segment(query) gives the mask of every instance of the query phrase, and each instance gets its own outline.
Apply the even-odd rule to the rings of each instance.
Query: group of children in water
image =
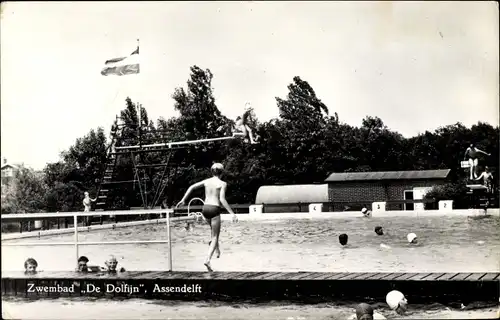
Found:
[[[414,233],[408,233],[407,236],[407,240],[410,245],[413,244],[418,244],[418,239],[416,234]],[[339,242],[342,246],[346,246],[348,243],[348,235],[344,233],[340,234],[338,238]],[[375,233],[380,236],[384,235],[384,231],[382,226],[376,226],[374,229]],[[371,217],[371,211],[370,211],[365,208],[364,207],[361,211],[364,217]],[[386,249],[390,249],[389,245],[381,244],[380,247]]]
[[[77,266],[76,271],[78,272],[87,273],[91,272],[110,273],[125,272],[126,270],[122,267],[118,269],[118,261],[114,255],[110,255],[104,263],[106,267],[96,266],[92,266],[88,265],[89,259],[85,256],[80,256],[77,261]],[[25,274],[37,274],[38,262],[34,258],[27,258],[24,264]]]

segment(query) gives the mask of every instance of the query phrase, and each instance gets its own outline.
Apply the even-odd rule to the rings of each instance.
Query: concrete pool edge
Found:
[[[44,272],[34,276],[28,276],[21,272],[2,272],[2,295],[29,298],[47,298],[87,296],[109,298],[135,298],[197,301],[198,300],[256,300],[265,301],[278,300],[310,302],[358,300],[385,301],[385,295],[392,290],[398,290],[404,293],[410,303],[464,303],[479,302],[498,303],[500,296],[500,273],[340,273],[318,272],[159,272],[137,271],[117,275],[81,274],[74,272]],[[28,288],[49,287],[47,286],[66,288],[73,286],[74,290],[70,293],[44,292],[28,292]],[[95,289],[92,293],[84,291],[93,287],[102,288],[98,293]],[[168,292],[162,288],[185,288]]]
[[[487,216],[500,217],[500,209],[488,209],[486,216],[483,209],[454,210],[450,211],[434,210],[410,211],[380,211],[371,213],[373,218],[407,217],[412,218],[437,217],[445,217],[449,216],[454,217],[482,217]],[[310,213],[304,212],[282,213],[244,214],[237,214],[239,221],[245,221],[281,220],[306,219],[335,219],[358,218],[363,218],[360,212],[330,212]],[[146,220],[96,225],[85,227],[78,227],[78,232],[88,232],[97,230],[121,228],[126,227],[133,226],[157,224],[166,224],[165,219],[153,219]],[[58,229],[34,231],[21,233],[17,233],[1,234],[1,240],[3,241],[54,235],[74,233],[74,228],[66,228],[64,229]],[[173,217],[170,221],[182,221],[192,219],[185,217]],[[231,221],[231,216],[224,213],[221,217],[223,221]]]

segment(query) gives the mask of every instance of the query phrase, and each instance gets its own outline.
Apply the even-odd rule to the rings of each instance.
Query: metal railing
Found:
[[[204,206],[204,202],[201,198],[195,197],[196,198],[192,198],[188,203],[187,210],[188,217],[195,217],[197,222],[198,221],[204,218],[201,212],[190,212],[191,203],[196,200],[197,200],[203,203]]]
[[[165,219],[167,230],[167,239],[163,240],[139,240],[117,241],[100,241],[80,242],[78,236],[78,228],[86,229],[89,227],[78,227],[78,217],[96,216],[96,212],[74,212],[52,213],[40,213],[18,214],[7,214],[1,215],[1,220],[17,220],[21,219],[40,220],[46,218],[58,218],[71,217],[72,215],[74,222],[74,242],[35,242],[13,243],[4,243],[3,240],[1,246],[65,246],[74,245],[76,258],[74,262],[78,261],[79,255],[79,245],[115,245],[124,244],[161,243],[168,243],[168,271],[172,271],[172,256],[171,233],[170,214],[175,211],[172,209],[151,209],[149,210],[138,210],[116,211],[105,211],[99,212],[99,215],[122,215],[155,214],[159,214],[160,216],[159,220]],[[189,217],[177,218],[179,220],[190,220],[196,217],[188,216]],[[161,218],[162,213],[165,213],[165,218]]]

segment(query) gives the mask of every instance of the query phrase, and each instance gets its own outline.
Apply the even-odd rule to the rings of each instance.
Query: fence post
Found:
[[[170,210],[167,209],[166,215],[167,229],[168,248],[168,271],[172,271],[172,250],[170,226]]]
[[[75,262],[77,262],[79,257],[78,239],[78,217],[76,213],[74,215],[74,225],[75,235],[74,233],[75,239],[75,251],[76,257]]]

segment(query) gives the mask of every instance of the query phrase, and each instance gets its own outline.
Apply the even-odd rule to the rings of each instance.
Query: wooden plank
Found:
[[[382,273],[374,273],[370,275],[368,275],[363,279],[366,280],[371,280],[380,278],[381,274],[384,274]]]
[[[407,280],[412,277],[415,276],[415,273],[406,273],[397,279],[399,280],[397,281],[402,281]]]
[[[267,280],[272,280],[276,277],[282,274],[282,272],[271,272],[261,278]]]
[[[374,280],[386,280],[394,275],[394,273],[384,273],[379,277],[377,278],[379,279],[371,279]]]
[[[253,272],[245,272],[241,274],[234,277],[232,280],[241,280],[253,274]]]
[[[265,278],[269,276],[270,272],[266,272],[262,274],[257,274],[252,277],[252,280],[260,280]]]
[[[304,277],[308,275],[308,272],[296,272],[292,274],[288,274],[288,277],[284,279],[289,280],[296,280],[300,278]]]
[[[242,275],[248,273],[246,272],[221,272],[221,276],[217,278],[219,278],[225,280],[233,280],[238,278]]]
[[[411,281],[417,280],[421,280],[421,279],[426,277],[430,275],[431,274],[433,273],[415,273],[414,276],[411,277],[406,280],[413,280]]]
[[[429,281],[433,281],[438,280],[436,279],[444,275],[446,273],[432,273],[430,274],[429,275],[425,277],[420,279],[421,280]]]
[[[365,280],[370,277],[375,275],[379,273],[358,273],[357,276],[352,278],[354,280]]]
[[[395,280],[399,280],[399,278],[405,275],[405,273],[397,272],[392,274],[388,277],[384,278],[384,280],[392,281]]]
[[[213,272],[198,272],[194,273],[194,272],[188,275],[190,276],[187,277],[183,277],[182,280],[197,280],[214,279],[215,277],[215,276]]]
[[[488,281],[495,280],[495,278],[497,278],[500,274],[498,273],[486,273],[486,275],[485,275],[479,280],[484,281]]]
[[[446,273],[440,276],[441,277],[436,278],[436,280],[441,281],[447,281],[458,275],[458,273]]]
[[[303,277],[298,279],[303,280],[312,280],[323,275],[323,272],[309,272]]]
[[[473,273],[459,273],[458,275],[450,279],[450,280],[455,281],[462,281],[464,280],[472,274]]]
[[[487,274],[485,273],[473,273],[464,280],[469,281],[479,281],[479,279],[483,277],[483,276]]]
[[[329,273],[325,272],[315,272],[315,275],[313,275],[307,280],[324,280],[328,275],[329,277]]]
[[[300,273],[294,272],[282,272],[281,275],[274,277],[273,280],[289,280],[291,277],[296,276]]]
[[[344,277],[348,276],[351,273],[332,273],[331,276],[326,278],[325,280],[339,280],[343,278]]]
[[[243,273],[244,272],[235,272],[233,271],[229,272],[217,271],[212,273],[211,272],[212,278],[212,279],[227,280],[229,280],[236,276],[237,276]]]
[[[269,273],[267,272],[254,272],[252,273],[244,278],[246,280],[254,280],[256,276],[257,277],[263,275]]]
[[[339,280],[351,280],[355,278],[361,276],[359,275],[364,275],[364,273],[350,273],[348,276],[344,277],[341,279]]]

